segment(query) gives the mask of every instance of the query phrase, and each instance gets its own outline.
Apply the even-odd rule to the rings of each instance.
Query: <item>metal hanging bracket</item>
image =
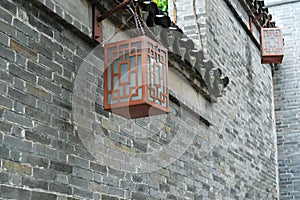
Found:
[[[250,27],[250,31],[253,32],[253,23],[258,20],[265,16],[266,18],[267,16],[267,20],[266,23],[262,26],[266,26],[268,23],[269,25],[269,23],[272,18],[272,16],[267,14],[268,13],[263,12],[261,13],[256,17],[255,18],[251,17],[250,18],[250,23],[249,21]]]
[[[102,24],[101,22],[98,22],[98,17],[101,16],[100,10],[95,6],[93,6],[93,38],[100,43],[103,41]]]
[[[108,17],[113,14],[117,11],[121,9],[127,5],[132,1],[130,0],[124,0],[123,2],[118,5],[102,15],[99,16],[98,15],[97,20],[99,23]]]
[[[93,38],[100,43],[103,41],[102,25],[102,21],[116,12],[129,4],[132,0],[124,0],[123,2],[118,5],[107,12],[103,14],[101,14],[100,10],[96,7],[98,6],[93,6]]]

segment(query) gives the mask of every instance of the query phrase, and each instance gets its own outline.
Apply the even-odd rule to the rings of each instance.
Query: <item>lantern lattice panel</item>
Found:
[[[104,86],[104,109],[127,118],[135,118],[161,114],[169,112],[169,105],[167,81],[168,63],[167,54],[167,50],[157,43],[145,36],[138,37],[113,43],[106,44],[104,54],[105,59]]]
[[[261,49],[262,59],[262,63],[281,63],[284,55],[283,42],[282,29],[278,28],[262,28],[261,31]]]

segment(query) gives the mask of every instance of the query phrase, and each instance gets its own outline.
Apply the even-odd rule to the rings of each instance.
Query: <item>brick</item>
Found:
[[[70,50],[74,52],[75,50],[75,46],[74,42],[73,42],[65,36],[61,34],[57,34],[54,36],[54,40],[55,39],[64,46],[65,46],[70,49]]]
[[[22,91],[25,91],[25,81],[17,77],[14,77],[13,80],[14,84],[13,85],[14,88]]]
[[[13,62],[15,58],[15,53],[10,49],[1,44],[0,45],[0,57],[4,58],[6,60]]]
[[[8,63],[8,61],[0,57],[0,70],[3,71],[7,71],[8,67],[7,69]]]
[[[53,37],[53,30],[48,26],[40,22],[38,22],[40,21],[36,19],[32,19],[32,21],[34,20],[36,21],[31,23],[35,23],[35,25],[40,32],[45,34],[46,35],[50,37]]]
[[[67,120],[62,120],[54,118],[52,118],[52,125],[55,127],[59,128],[59,129],[64,131],[67,132],[73,132],[73,127],[74,129],[73,125],[67,122],[65,121]]]
[[[56,140],[52,140],[51,145],[56,149],[63,151],[65,153],[70,154],[74,152],[74,146],[69,144],[62,141]]]
[[[5,45],[3,46],[8,46],[9,42],[8,44],[9,39],[10,38],[6,35],[0,32],[0,44]]]
[[[15,35],[15,28],[6,22],[0,20],[0,27],[1,27],[0,31],[6,34],[6,35],[13,36]]]
[[[14,89],[9,87],[8,90],[8,97],[12,97],[11,98],[24,104],[27,105],[34,107],[35,107],[36,103],[36,99],[33,97],[20,91]]]
[[[48,145],[46,145],[38,143],[33,143],[33,145],[34,153],[45,157],[51,159],[55,160],[58,159],[59,152],[56,150],[52,148]]]
[[[75,149],[74,154],[75,154],[79,156],[84,157],[86,159],[93,160],[94,158],[94,157],[89,150],[88,150],[84,147],[76,145],[75,144]]]
[[[17,137],[20,138],[24,138],[24,131],[25,133],[24,129],[18,126],[13,126],[11,132],[12,135]]]
[[[79,57],[85,58],[89,52],[88,51],[84,49],[79,46],[76,46],[76,55],[81,56]]]
[[[0,197],[3,197],[9,199],[15,199],[30,200],[30,192],[31,191],[20,188],[16,188],[14,187],[1,185],[0,188]]]
[[[56,194],[52,194],[48,193],[38,192],[32,191],[31,200],[44,200],[42,199],[47,200],[45,199],[50,200],[57,200],[57,196]]]
[[[102,179],[101,183],[103,184],[112,186],[117,187],[119,186],[119,179],[115,177],[108,175],[106,175],[102,177]]]
[[[91,162],[90,165],[91,165],[90,168],[96,172],[97,172],[101,173],[106,174],[107,172],[108,171],[106,166],[98,164],[98,163]]]
[[[23,63],[26,63],[27,62],[25,57],[23,55],[17,54],[16,55],[16,60],[15,64],[21,67],[22,69],[23,67],[24,66],[25,69],[27,67],[23,65],[25,64]]]
[[[44,67],[41,66],[33,62],[29,61],[28,62],[27,66],[28,70],[32,71],[32,72],[37,74],[37,75],[51,79],[52,78],[52,74],[51,71],[50,71]]]
[[[78,167],[89,169],[89,161],[79,157],[72,155],[68,155],[68,163],[73,164],[71,165],[80,166]]]
[[[18,102],[14,102],[14,108],[15,112],[19,113],[20,114],[24,114],[25,105],[21,104],[23,103]]]
[[[72,188],[67,185],[63,184],[55,183],[49,183],[49,187],[50,191],[51,191],[63,194],[70,195],[72,194]]]
[[[81,197],[86,198],[92,199],[93,197],[93,192],[90,191],[77,188],[74,188],[74,195],[77,196]]]
[[[10,132],[12,128],[12,125],[6,122],[2,121],[0,121],[0,128],[1,132],[7,133],[11,133]]]
[[[85,179],[80,178],[72,176],[69,181],[70,185],[72,185],[80,188],[87,189],[89,188],[89,181]]]
[[[54,31],[54,33],[61,34],[63,30],[63,26],[59,21],[54,19],[55,18],[49,17],[49,14],[45,13],[40,13],[38,17],[39,19],[40,20],[46,24],[47,24],[51,27],[53,27]],[[56,11],[58,11],[60,7],[59,8],[59,4],[56,4]]]
[[[57,138],[58,136],[58,130],[49,126],[49,124],[45,124],[37,122],[34,124],[36,125],[35,128],[36,131],[40,131],[41,132],[45,135],[53,136],[53,137]]]
[[[108,192],[107,193],[112,195],[117,196],[123,197],[124,195],[124,190],[117,187],[108,186]]]
[[[63,14],[64,10],[58,5],[55,6],[56,10],[56,14],[60,16],[61,17],[63,17]]]
[[[22,176],[20,175],[15,174],[11,174],[10,177],[10,182],[11,184],[16,186],[20,186],[22,182]]]
[[[52,59],[53,55],[53,50],[49,47],[43,45],[39,42],[33,39],[30,39],[29,37],[28,42],[28,46],[33,50],[39,54],[40,54],[50,59]]]
[[[51,10],[55,10],[54,9],[55,4],[50,0],[46,0],[45,2],[46,6]]]
[[[48,188],[48,183],[45,181],[37,180],[30,177],[31,178],[25,177],[23,177],[22,184],[23,185],[30,188],[36,189],[40,189],[47,190]]]
[[[53,32],[51,28],[49,26],[43,25],[40,30],[42,32],[50,37],[53,37]]]
[[[7,84],[5,84],[5,83],[0,81],[0,94],[5,95],[7,94]]]
[[[73,18],[70,14],[66,13],[65,14],[65,19],[68,23],[72,24],[73,22]]]
[[[21,43],[22,44],[23,44],[26,49],[28,38],[24,33],[16,29],[16,35],[14,36],[13,37],[14,40]],[[19,55],[23,55],[21,54],[16,54]],[[29,50],[31,51],[30,48]]]
[[[53,81],[58,84],[62,86],[64,88],[70,91],[74,90],[73,89],[73,83],[70,81],[64,78],[63,77],[56,74],[54,74],[53,77]]]
[[[0,79],[3,84],[13,84],[13,76],[7,72],[5,71],[1,71],[0,69]]]
[[[2,7],[13,14],[16,15],[16,11],[17,9],[16,5],[10,2],[6,1],[1,1],[0,4],[1,8]]]
[[[22,150],[15,149],[11,149],[10,152],[10,159],[11,161],[20,162],[21,160],[21,152]]]
[[[0,146],[0,157],[3,159],[9,159],[9,149],[8,149],[4,147]]]
[[[29,141],[35,142],[43,144],[49,144],[51,143],[51,139],[48,137],[47,136],[36,133],[34,133],[30,131],[27,131],[26,129],[25,134],[25,139]]]
[[[95,173],[93,172],[89,169],[85,169],[77,167],[73,167],[73,175],[77,177],[89,180],[94,180]]]
[[[64,163],[53,161],[50,162],[50,167],[51,169],[67,173],[67,174],[71,174],[73,170],[72,171],[72,166],[69,165]]]
[[[30,84],[26,84],[26,88],[28,93],[40,99],[47,101],[51,101],[51,94],[50,94],[44,90],[35,86]]]
[[[14,26],[19,30],[29,37],[34,38],[38,38],[38,32],[37,32],[29,27],[29,26],[25,24],[21,21],[18,19],[14,18],[13,23]]]
[[[9,135],[4,135],[4,137],[3,144],[13,147],[13,148],[21,150],[25,152],[32,152],[32,143],[27,141],[25,141],[17,137],[16,137]]]
[[[3,160],[3,168],[8,172],[12,173],[16,173],[25,175],[29,175],[29,177],[32,173],[32,168],[29,166],[24,164],[11,161],[7,160]]]
[[[138,200],[148,199],[149,198],[148,195],[140,193],[132,192],[132,198]]]
[[[31,60],[36,61],[37,59],[37,53],[33,51],[27,47],[20,43],[16,41],[11,39],[10,41],[10,45],[11,49],[22,55]]]
[[[63,51],[63,46],[55,41],[46,36],[42,35],[40,37],[40,43],[45,46],[52,47],[50,48],[54,51],[52,52],[58,53],[62,53]],[[54,64],[53,62],[49,65],[53,65]]]
[[[61,89],[62,91],[61,87],[54,83],[49,80],[45,79],[41,77],[38,78],[38,82],[37,84],[42,87],[49,91],[50,91],[54,94],[58,96],[61,94]]]
[[[58,64],[54,62],[48,58],[44,56],[40,55],[39,58],[39,63],[44,65],[50,69],[51,69],[51,71],[56,73],[57,74],[62,74],[63,69],[62,65]]]
[[[132,175],[132,181],[136,183],[142,183],[143,181],[143,177],[135,175]]]
[[[3,117],[5,119],[9,121],[10,122],[18,124],[25,127],[33,127],[33,122],[32,120],[28,118],[18,114],[10,111],[6,111]]]
[[[71,72],[76,72],[77,70],[76,64],[68,60],[62,55],[60,55],[56,52],[55,54],[54,52],[54,59],[58,64],[63,65],[65,69],[69,70]],[[66,51],[65,49],[64,51]]]
[[[64,69],[62,75],[64,78],[69,79],[69,80],[73,78],[73,72],[67,69]]]
[[[28,16],[28,21],[30,25],[33,25],[31,26],[38,28],[36,29],[41,29],[39,28],[43,25],[42,24],[34,15],[30,14]]]
[[[41,111],[37,109],[30,107],[25,107],[25,114],[28,116],[32,117],[32,118],[37,120],[40,121],[47,123],[49,123],[51,119],[50,115],[47,113]]]
[[[13,105],[13,101],[8,98],[4,96],[0,95],[0,106],[1,106],[11,109]]]
[[[72,61],[73,59],[73,55],[74,57],[73,52],[66,48],[63,48],[62,55],[63,56],[69,61],[72,63],[73,63]]]
[[[72,197],[67,197],[67,200],[80,200],[78,198]]]
[[[119,198],[114,196],[111,196],[103,194],[102,193],[101,198],[103,200],[119,200]]]
[[[63,184],[68,184],[69,182],[69,175],[58,173],[56,178],[55,182]]]
[[[9,25],[12,21],[12,17],[11,13],[10,13],[6,11],[0,7],[0,19],[1,19],[9,23]]]
[[[10,63],[9,66],[9,73],[21,78],[26,81],[30,82],[31,83],[36,83],[36,77],[33,73],[29,72],[25,69],[18,66],[14,64]]]
[[[0,108],[0,114],[1,118],[4,112],[5,114],[6,109],[5,109],[1,107]]]
[[[41,157],[36,155],[27,154],[23,154],[22,157],[22,162],[28,163],[29,164],[34,167],[36,166],[46,168],[48,167],[50,161],[46,158]]]
[[[123,171],[116,170],[110,167],[108,169],[108,173],[113,176],[121,178],[123,178],[125,174]]]
[[[44,169],[37,168],[33,168],[33,177],[36,179],[40,179],[49,181],[54,180],[55,180],[57,176],[57,172],[52,170]]]
[[[72,104],[69,102],[65,100],[62,100],[61,98],[54,96],[53,97],[53,103],[58,106],[64,109],[66,109],[70,111],[72,111]]]
[[[9,179],[9,174],[8,173],[0,172],[0,183],[3,184],[8,183]]]

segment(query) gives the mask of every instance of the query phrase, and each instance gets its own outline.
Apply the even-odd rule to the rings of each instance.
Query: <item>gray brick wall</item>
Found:
[[[224,1],[215,0],[206,2],[207,53],[216,65],[232,80],[225,95],[216,103],[205,102],[203,112],[210,115],[212,126],[202,123],[199,113],[192,112],[189,108],[189,102],[183,102],[184,97],[178,95],[178,101],[171,101],[171,113],[166,116],[132,120],[128,120],[109,114],[102,109],[103,79],[95,74],[90,74],[89,79],[98,81],[96,109],[97,122],[94,126],[102,126],[108,142],[106,147],[114,146],[129,152],[137,153],[157,149],[161,146],[169,144],[176,134],[186,133],[190,136],[195,136],[191,144],[183,155],[170,164],[154,171],[141,173],[130,173],[127,165],[121,165],[125,170],[116,169],[112,167],[118,165],[114,161],[124,161],[121,153],[113,151],[109,152],[110,157],[105,157],[104,163],[97,160],[84,144],[79,135],[80,128],[74,124],[74,120],[72,100],[76,101],[74,93],[74,83],[83,59],[95,46],[89,36],[90,32],[69,23],[74,21],[73,17],[58,14],[53,17],[52,8],[57,12],[63,9],[57,4],[53,5],[51,0],[43,1],[1,0],[0,5],[0,158],[0,197],[4,199],[54,199],[61,200],[92,199],[177,199],[277,199],[275,128],[273,113],[273,91],[271,71],[269,66],[260,65],[260,53],[229,9]],[[167,154],[160,154],[162,160],[167,158]],[[136,139],[134,134],[147,137]],[[101,63],[98,58],[91,65]],[[180,117],[182,113],[187,113],[185,118]],[[186,138],[179,142],[186,142]]]
[[[289,199],[300,199],[300,177],[299,168],[300,166],[298,153],[299,155],[300,117],[300,100],[299,85],[300,81],[299,60],[300,46],[299,39],[300,31],[299,29],[300,23],[297,19],[300,15],[300,2],[280,1],[266,1],[270,5],[269,10],[274,13],[273,17],[276,22],[277,26],[283,28],[283,32],[285,44],[285,55],[283,61],[283,63],[277,66],[274,77],[275,105],[276,121],[277,139],[279,174],[280,199],[284,200]],[[279,6],[275,4],[280,3]]]

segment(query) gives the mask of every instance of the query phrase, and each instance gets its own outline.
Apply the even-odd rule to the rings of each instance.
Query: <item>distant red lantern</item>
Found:
[[[168,65],[168,53],[166,48],[146,36],[140,36],[130,39],[107,44],[104,46],[104,63],[105,67],[104,76],[104,109],[106,110],[127,118],[136,118],[162,114],[169,113],[169,99],[167,83]]]
[[[284,47],[282,29],[280,28],[261,28],[261,63],[265,64],[270,63],[282,63],[283,58],[284,54],[284,50],[283,45]]]

